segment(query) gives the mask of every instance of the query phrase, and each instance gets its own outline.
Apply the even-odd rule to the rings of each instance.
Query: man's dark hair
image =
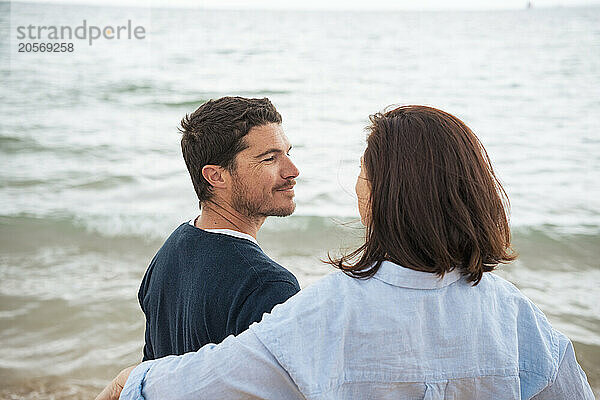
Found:
[[[230,171],[235,171],[235,161],[236,155],[247,147],[244,138],[253,127],[274,123],[280,124],[282,120],[281,116],[277,111],[269,99],[251,99],[240,97],[224,97],[214,100],[210,100],[202,105],[191,114],[183,118],[179,129],[182,134],[181,144],[183,156],[200,204],[210,199],[212,195],[210,184],[205,180],[202,174],[202,168],[206,165],[218,165]]]
[[[363,161],[371,191],[365,243],[356,250],[337,259],[329,258],[328,262],[355,278],[369,278],[375,274],[383,261],[387,260],[410,269],[442,275],[457,268],[475,286],[481,279],[484,272],[492,271],[499,263],[506,263],[515,259],[516,255],[511,248],[511,238],[506,209],[508,202],[506,194],[494,172],[489,157],[475,134],[458,118],[441,110],[424,106],[403,106],[387,112],[372,115]]]

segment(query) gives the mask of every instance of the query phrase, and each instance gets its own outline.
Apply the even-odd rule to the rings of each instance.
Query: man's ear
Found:
[[[225,171],[223,167],[215,165],[205,165],[202,169],[202,174],[204,178],[212,187],[224,189],[226,185],[224,177],[224,173]]]

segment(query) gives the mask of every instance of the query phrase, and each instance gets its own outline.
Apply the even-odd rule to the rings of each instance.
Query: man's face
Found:
[[[295,178],[299,175],[299,171],[289,157],[291,146],[280,125],[273,123],[252,128],[244,139],[249,146],[237,155],[235,168],[231,175],[232,179],[231,196],[232,205],[238,212],[251,217],[286,216],[292,214],[295,208],[294,193]]]

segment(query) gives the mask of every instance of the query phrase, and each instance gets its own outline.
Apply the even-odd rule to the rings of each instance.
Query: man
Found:
[[[202,211],[200,216],[179,226],[166,241],[153,259],[143,279],[139,292],[139,301],[146,318],[144,361],[197,350],[208,343],[219,343],[228,336],[239,334],[273,308],[298,292],[300,287],[293,274],[267,257],[256,243],[256,235],[267,216],[289,216],[295,208],[293,187],[299,172],[289,156],[291,147],[281,127],[281,116],[268,99],[249,99],[238,97],[224,97],[204,104],[181,121],[182,151]]]

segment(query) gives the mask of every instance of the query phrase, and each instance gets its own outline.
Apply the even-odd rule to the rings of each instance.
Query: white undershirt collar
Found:
[[[255,238],[248,234],[241,232],[229,229],[200,229],[208,232],[215,233],[223,234],[243,239],[249,240],[258,245],[258,243]],[[189,221],[189,224],[195,228],[198,229],[194,224],[195,218]]]

